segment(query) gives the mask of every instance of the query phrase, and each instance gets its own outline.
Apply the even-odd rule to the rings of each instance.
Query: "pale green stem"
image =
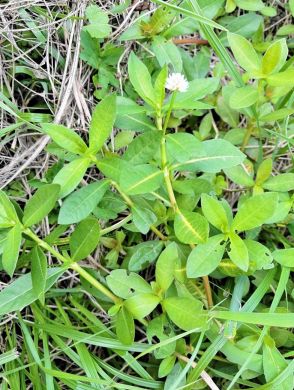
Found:
[[[41,239],[34,233],[29,229],[24,229],[24,233],[35,241],[39,246],[43,248],[49,252],[55,257],[70,268],[77,272],[94,287],[102,293],[109,298],[116,304],[121,303],[121,299],[116,296],[97,280],[85,270],[77,263],[67,258],[61,254],[47,243]]]

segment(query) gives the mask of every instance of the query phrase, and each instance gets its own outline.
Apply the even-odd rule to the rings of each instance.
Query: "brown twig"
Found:
[[[203,45],[207,45],[208,43],[208,41],[206,40],[192,37],[190,38],[174,38],[173,41],[174,44],[188,44]]]
[[[204,369],[200,375],[203,380],[211,390],[220,390],[219,388],[214,382],[210,376]],[[187,363],[191,362],[189,358],[178,353],[176,353],[177,358]],[[198,365],[194,362],[192,362],[190,366],[194,368]]]

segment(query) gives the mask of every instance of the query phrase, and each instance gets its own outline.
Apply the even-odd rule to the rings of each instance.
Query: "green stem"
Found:
[[[125,218],[114,224],[110,226],[103,229],[101,229],[100,233],[100,237],[101,236],[105,235],[123,226],[132,219],[132,214],[130,214],[125,217]]]
[[[72,261],[61,254],[47,243],[41,239],[34,233],[29,229],[24,229],[24,233],[32,239],[41,247],[49,252],[56,258],[69,267],[77,272],[92,285],[103,294],[112,300],[116,304],[121,303],[121,299],[116,296],[110,291],[102,284],[98,281],[78,264]]]
[[[133,201],[129,198],[129,196],[125,194],[118,184],[114,181],[112,181],[112,184],[116,189],[125,201],[130,208],[132,208],[134,205]],[[166,241],[167,239],[167,237],[162,234],[154,225],[150,225],[150,228],[161,240]]]
[[[164,135],[165,135],[168,124],[171,114],[175,100],[177,93],[177,91],[174,91],[172,94],[168,110],[165,119],[163,127],[163,131]]]
[[[173,107],[176,95],[176,91],[174,91],[171,98],[169,108],[164,122],[163,131],[163,135],[161,141],[161,163],[165,182],[172,209],[178,214],[181,214],[180,210],[179,210],[173,189],[170,175],[170,171],[168,167],[166,145],[166,131],[168,123]],[[208,276],[203,276],[202,278],[207,300],[208,307],[212,307],[213,305],[212,293]],[[157,125],[162,123],[162,119],[157,119]],[[161,131],[161,126],[157,128]],[[195,246],[191,246],[192,249]]]

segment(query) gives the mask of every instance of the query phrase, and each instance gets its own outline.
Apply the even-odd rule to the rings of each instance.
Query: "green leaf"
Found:
[[[251,43],[245,38],[238,34],[228,33],[227,35],[230,46],[237,61],[242,68],[249,72],[255,71],[260,69],[261,63],[259,58]]]
[[[119,133],[114,137],[114,150],[117,151],[127,146],[132,142],[135,135],[135,132],[126,130]]]
[[[175,232],[176,236],[182,243],[187,244],[199,244],[204,242],[207,240],[209,233],[209,225],[205,217],[200,214],[195,212],[185,211],[181,211],[179,210],[175,216],[174,225]]]
[[[54,184],[60,184],[61,188],[59,196],[61,199],[67,195],[75,189],[82,179],[87,169],[90,164],[90,160],[87,158],[79,158],[72,161],[66,165],[58,172],[53,181]]]
[[[124,192],[130,195],[137,195],[146,193],[154,191],[159,188],[163,181],[163,172],[158,169],[152,165],[148,164],[137,165],[134,170],[132,164],[126,164],[127,169],[122,170],[120,177],[120,185]]]
[[[115,126],[121,129],[128,130],[132,130],[138,132],[144,131],[157,130],[153,122],[149,118],[146,114],[146,107],[140,106],[130,99],[125,97],[117,96],[117,115],[115,123]]]
[[[120,158],[115,156],[110,156],[112,157],[106,157],[100,160],[98,160],[96,164],[98,169],[108,178],[109,178],[115,181],[115,182],[119,182],[120,177],[123,171],[128,170],[129,166],[126,162]]]
[[[104,98],[96,107],[93,112],[89,130],[89,149],[92,154],[96,154],[102,147],[110,135],[113,127],[116,115],[116,95],[109,95]]]
[[[281,86],[285,86],[287,87],[294,86],[294,68],[289,68],[282,72],[273,74],[266,77],[266,80],[269,85],[278,87]]]
[[[39,246],[35,246],[31,251],[30,253],[31,257],[31,270],[32,284],[34,293],[38,297],[45,292],[47,276],[47,259],[44,253],[40,247]]]
[[[11,228],[7,234],[7,237],[4,245],[2,257],[2,261],[3,269],[8,273],[10,277],[12,277],[16,266],[19,255],[20,245],[21,247],[22,231],[21,226],[18,222],[13,228]]]
[[[68,128],[64,126],[53,123],[47,123],[41,125],[43,131],[51,137],[54,142],[62,148],[72,153],[78,154],[82,154],[86,152],[87,146],[80,136],[73,130]]]
[[[283,266],[288,267],[294,267],[294,248],[289,248],[285,249],[281,249],[275,250],[272,254],[275,260],[276,261]]]
[[[287,368],[288,364],[286,360],[285,360],[283,356],[276,347],[273,339],[267,335],[266,335],[264,339],[263,348],[263,366],[265,378],[267,383],[273,380]],[[278,386],[282,390],[291,390],[293,387],[293,374],[291,374]]]
[[[155,241],[147,241],[137,245],[133,249],[134,251],[131,256],[129,262],[128,266],[129,270],[138,272],[145,268],[156,260],[162,249],[163,245],[164,244],[160,241],[153,240]]]
[[[263,161],[262,162],[258,168],[256,176],[256,184],[258,185],[262,185],[263,182],[268,179],[272,171],[272,159],[268,158]],[[294,173],[293,175],[293,180],[294,178]]]
[[[294,0],[289,0],[289,5],[290,11],[292,16],[294,17]]]
[[[59,196],[60,188],[60,184],[46,184],[39,188],[35,193],[28,201],[24,209],[23,221],[24,225],[28,227],[33,225],[41,221],[44,217],[48,215],[49,213],[54,207]]]
[[[176,243],[172,242],[163,250],[158,259],[156,263],[156,271],[155,273],[156,277],[156,281],[159,285],[164,292],[169,288],[172,283],[174,279],[175,267],[179,265],[179,261],[178,248]]]
[[[151,161],[159,153],[160,147],[160,143],[162,135],[159,131],[148,131],[143,134],[138,136],[132,141],[124,155],[124,159],[130,163],[135,165],[147,163]]]
[[[209,223],[210,223],[218,229],[223,232],[226,232],[228,229],[229,223],[226,212],[221,202],[206,194],[202,194],[201,201],[202,211],[204,215],[207,219]]]
[[[154,89],[156,98],[156,102],[157,106],[162,107],[165,97],[165,88],[166,82],[168,75],[168,70],[167,66],[164,66],[161,70],[156,78],[154,86]]]
[[[195,194],[199,195],[202,193],[208,193],[213,190],[212,189],[212,183],[211,183],[207,180],[200,178],[197,178],[193,179],[177,180],[172,182],[172,184],[175,191],[181,194],[191,195],[195,195]]]
[[[28,273],[19,277],[9,285],[3,289],[0,293],[0,317],[13,312],[21,310],[25,307],[29,305],[38,299],[38,295],[34,291],[32,284],[31,273]],[[59,277],[64,273],[65,269],[60,267],[48,269],[48,275],[46,280],[46,284],[45,291],[49,290]]]
[[[168,41],[162,36],[158,35],[153,38],[151,47],[161,68],[167,65],[171,65],[174,72],[181,72],[183,66],[182,61],[181,54],[178,48],[172,41]]]
[[[195,109],[199,108],[199,100],[213,93],[218,89],[219,83],[219,78],[213,77],[209,78],[198,78],[189,82],[189,86],[187,91],[177,94],[174,102],[173,109],[182,109],[186,110],[191,109]],[[169,104],[167,101],[166,108],[167,108]]]
[[[117,315],[116,322],[116,333],[119,340],[124,344],[129,345],[133,343],[135,335],[135,329],[134,320],[132,316],[127,309],[123,306],[119,311]]]
[[[70,224],[79,222],[88,216],[92,212],[99,202],[103,197],[106,191],[109,187],[109,182],[106,180],[101,180],[90,184],[74,192],[67,197],[61,207],[58,218],[58,224]]]
[[[153,294],[149,293],[141,293],[143,294],[138,294],[127,299],[124,303],[124,307],[132,314],[135,319],[142,319],[152,312],[156,307],[159,303],[160,301],[159,297]]]
[[[12,225],[17,222],[19,221],[18,217],[13,204],[12,203],[9,198],[4,191],[0,190],[0,220],[5,219],[8,223],[12,222]]]
[[[74,231],[71,236],[69,244],[70,248],[71,258],[76,261],[81,260],[87,257],[97,246],[99,241],[100,233],[100,227],[98,221],[94,217],[90,217],[85,219],[79,223]]]
[[[232,225],[232,229],[240,231],[249,230],[260,226],[268,219],[273,215],[277,206],[278,198],[277,193],[267,193],[263,194],[256,195],[245,200],[238,209],[238,211],[235,217]]]
[[[159,366],[158,373],[158,377],[161,378],[166,377],[172,370],[174,366],[176,361],[176,356],[174,355],[170,355],[172,356],[168,356],[162,360]]]
[[[272,263],[273,258],[270,250],[266,247],[257,241],[256,241],[249,239],[245,239],[247,240],[243,240],[247,248],[249,256],[250,269],[252,268],[255,270],[266,269],[268,265]]]
[[[208,238],[207,243],[197,245],[192,251],[187,259],[187,263],[186,270],[188,278],[195,278],[203,276],[208,275],[215,270],[218,266],[223,256],[226,244],[223,242],[225,236],[222,234]]]
[[[134,88],[141,98],[145,101],[150,105],[154,107],[156,103],[156,98],[155,91],[153,87],[150,74],[147,68],[143,62],[132,52],[129,57],[128,64],[128,71],[130,80]]]
[[[280,173],[279,175],[270,177],[270,178],[265,181],[262,185],[262,187],[270,191],[277,191],[279,192],[290,191],[294,190],[294,173]]]
[[[251,86],[246,86],[241,88],[237,88],[232,94],[229,101],[230,107],[237,110],[248,107],[256,103],[257,100],[259,95],[257,89]]]
[[[236,3],[239,8],[249,11],[261,11],[265,6],[265,5],[262,0],[235,0]]]
[[[283,108],[262,116],[258,119],[262,122],[272,122],[281,120],[293,114],[294,113],[294,109],[287,108]]]
[[[136,206],[138,205],[134,205],[131,207],[131,211],[133,218],[133,222],[136,227],[141,233],[146,234],[149,230],[151,225],[155,223],[157,221],[157,217],[150,209],[142,207]]]
[[[222,139],[218,139],[214,140],[210,140],[202,142],[203,151],[199,157],[192,158],[178,164],[176,164],[172,167],[173,169],[182,170],[200,171],[213,173],[214,172],[218,172],[223,169],[232,167],[241,164],[245,160],[245,156],[239,149],[234,146],[229,142]]]
[[[249,165],[245,162],[241,165],[235,166],[230,168],[224,169],[224,173],[228,176],[228,178],[234,182],[243,186],[247,186],[250,187],[254,186],[255,183],[253,179],[253,169],[251,169],[251,164]]]
[[[108,23],[108,17],[107,13],[103,11],[96,5],[91,5],[86,8],[86,12],[85,13],[90,23],[90,25],[85,26],[84,25],[83,30],[87,31],[93,38],[104,38],[109,36],[111,32],[111,28],[109,24]]]
[[[170,134],[166,136],[166,143],[167,151],[169,156],[169,160],[173,161],[173,159],[179,162],[183,162],[187,161],[187,159],[199,156],[199,155],[203,154],[203,150],[201,142],[197,138],[191,134],[185,133],[176,133],[174,134]]]
[[[285,38],[283,38],[271,44],[268,48],[262,60],[262,71],[265,75],[269,75],[273,73],[277,73],[279,71],[286,61],[288,54],[288,48],[287,43]]]
[[[131,296],[142,293],[152,293],[152,289],[150,285],[139,275],[132,272],[128,275],[126,269],[118,269],[112,271],[106,278],[107,284],[114,294],[124,299],[130,298]]]
[[[228,254],[230,258],[235,265],[242,270],[246,272],[248,270],[249,264],[249,257],[247,248],[244,242],[237,234],[232,232],[229,237],[230,237],[230,249],[228,252]]]
[[[181,329],[186,331],[194,329],[200,331],[205,325],[207,320],[207,316],[203,309],[203,304],[199,300],[188,298],[175,297],[171,297],[165,299],[162,304],[164,309],[167,313],[170,319]]]

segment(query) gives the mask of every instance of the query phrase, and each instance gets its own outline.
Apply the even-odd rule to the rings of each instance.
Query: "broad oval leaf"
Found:
[[[157,168],[149,164],[138,165],[134,168],[130,163],[124,166],[128,168],[122,171],[120,175],[120,185],[124,192],[130,195],[137,195],[146,193],[154,191],[159,188],[163,181],[163,172]]]
[[[165,299],[162,304],[170,319],[181,329],[188,331],[194,329],[199,331],[205,326],[207,319],[207,314],[203,310],[203,304],[198,300],[189,298],[175,297],[171,297]]]
[[[236,109],[236,110],[244,108],[249,107],[254,104],[255,104],[258,99],[258,90],[251,86],[246,86],[241,88],[237,88],[232,94],[229,101],[231,108]]]
[[[258,242],[250,239],[247,239],[243,240],[247,248],[249,257],[250,269],[258,270],[262,269],[266,269],[272,262],[273,258],[271,251],[265,246]]]
[[[79,222],[88,216],[94,209],[102,198],[109,186],[109,182],[106,180],[102,180],[90,184],[74,192],[68,197],[65,200],[60,210],[58,218],[58,224],[71,224]]]
[[[283,266],[288,267],[294,267],[294,248],[288,248],[286,249],[279,249],[274,251],[273,254],[272,254],[275,260],[276,261]]]
[[[141,293],[143,294],[138,294],[131,297],[125,300],[124,305],[125,308],[132,314],[134,318],[138,319],[142,319],[152,312],[156,307],[159,304],[160,300],[158,296],[150,293]]]
[[[233,263],[242,270],[246,272],[248,270],[249,264],[249,256],[247,248],[244,242],[237,234],[232,232],[229,237],[230,237],[230,249],[228,250],[228,254]]]
[[[174,225],[175,232],[176,236],[182,243],[187,244],[198,244],[203,243],[207,240],[209,233],[209,225],[205,217],[198,213],[194,212],[179,210],[175,216]]]
[[[202,211],[204,215],[210,223],[218,229],[223,232],[226,232],[228,228],[229,224],[228,218],[226,212],[222,203],[210,196],[206,194],[202,194],[201,201]]]
[[[262,183],[268,179],[272,171],[273,160],[270,158],[263,160],[261,164],[259,165],[256,176],[256,184],[261,185],[262,185]],[[293,189],[294,187],[294,173],[293,175]]]
[[[91,5],[86,8],[86,9],[85,13],[90,23],[90,24],[83,27],[83,30],[88,32],[92,38],[104,38],[110,35],[111,31],[111,28],[108,22],[109,22],[108,16],[106,12],[96,5]]]
[[[96,154],[100,150],[107,139],[110,135],[113,127],[116,115],[116,95],[109,95],[102,100],[96,107],[92,115],[89,132],[89,151],[94,154]]]
[[[249,72],[259,70],[261,65],[260,59],[252,45],[248,40],[240,35],[232,33],[227,34],[230,46],[237,61],[242,68]]]
[[[155,240],[153,241],[148,241],[141,243],[136,246],[132,248],[133,252],[130,258],[128,265],[129,270],[138,272],[142,270],[155,261],[159,255],[162,249],[163,245],[162,241]]]
[[[47,123],[41,125],[43,131],[51,137],[54,142],[62,148],[72,153],[78,154],[82,154],[86,152],[87,146],[80,136],[71,129],[64,126],[53,123]]]
[[[141,233],[146,234],[149,230],[151,225],[155,223],[157,221],[157,217],[150,209],[146,208],[140,207],[135,204],[131,207],[131,211],[133,219],[133,222],[136,227]]]
[[[59,184],[46,184],[39,188],[35,193],[28,201],[24,209],[23,221],[24,225],[28,227],[33,225],[41,221],[44,217],[48,215],[50,211],[54,208],[55,204],[58,199],[61,188]]]
[[[184,170],[191,171],[198,171],[209,172],[213,173],[221,171],[223,169],[232,167],[241,164],[245,160],[246,156],[236,147],[229,142],[222,139],[218,139],[214,140],[210,140],[202,142],[202,146],[203,150],[202,154],[198,157],[187,160],[178,164],[176,164],[171,168],[182,171]]]
[[[130,80],[134,88],[141,98],[145,101],[152,106],[156,106],[156,98],[155,91],[153,87],[150,74],[145,64],[132,52],[129,57],[128,64],[128,71]]]
[[[100,160],[98,160],[96,164],[98,169],[108,178],[112,179],[118,183],[120,179],[122,172],[130,168],[126,161],[118,157],[114,156],[110,157],[106,157]]]
[[[273,191],[283,192],[286,191],[290,191],[294,190],[294,173],[283,173],[276,176],[273,176],[266,180],[262,185],[262,187],[268,190]]]
[[[202,108],[198,106],[200,104],[199,100],[212,93],[216,91],[219,85],[219,78],[210,77],[212,78],[198,78],[189,82],[189,86],[187,91],[181,93],[176,96],[173,108],[176,109],[185,109],[183,110]],[[166,106],[167,109],[169,103]]]
[[[79,158],[66,165],[58,172],[53,181],[54,184],[60,184],[61,188],[59,196],[62,198],[66,196],[76,188],[82,179],[91,161],[87,158]]]
[[[159,131],[149,131],[137,137],[132,141],[124,155],[124,159],[130,163],[135,165],[147,163],[151,160],[156,156],[160,149],[160,143],[162,135]]]
[[[71,258],[76,261],[81,260],[87,257],[97,246],[99,241],[100,233],[100,227],[97,219],[90,217],[85,219],[79,223],[74,231],[71,236],[69,244],[70,248]]]
[[[203,154],[202,144],[196,137],[191,134],[185,133],[177,133],[173,134],[166,135],[166,143],[167,151],[169,156],[169,160],[171,161],[175,160],[179,162],[183,162],[187,161],[187,159],[199,156],[199,155]]]
[[[172,242],[163,250],[158,259],[156,263],[156,281],[160,286],[163,291],[166,291],[170,286],[174,279],[175,268],[179,263],[178,247],[176,243]]]
[[[238,211],[233,221],[232,229],[240,231],[249,230],[262,225],[268,219],[273,215],[277,206],[278,197],[276,193],[266,193],[262,194],[256,195],[245,200],[238,209]]]
[[[197,245],[192,251],[187,259],[187,263],[186,270],[188,278],[195,278],[203,276],[208,275],[216,269],[222,259],[226,244],[222,241],[224,241],[224,235],[220,234],[209,238],[206,243]]]
[[[114,294],[122,298],[126,299],[134,295],[141,293],[152,293],[152,289],[149,283],[146,282],[141,276],[136,273],[132,272],[129,275],[125,269],[117,269],[112,271],[106,278],[107,284]]]
[[[288,54],[288,48],[287,43],[285,38],[284,38],[272,43],[268,48],[262,60],[262,70],[265,75],[269,75],[273,73],[275,73],[279,71],[286,61]]]

